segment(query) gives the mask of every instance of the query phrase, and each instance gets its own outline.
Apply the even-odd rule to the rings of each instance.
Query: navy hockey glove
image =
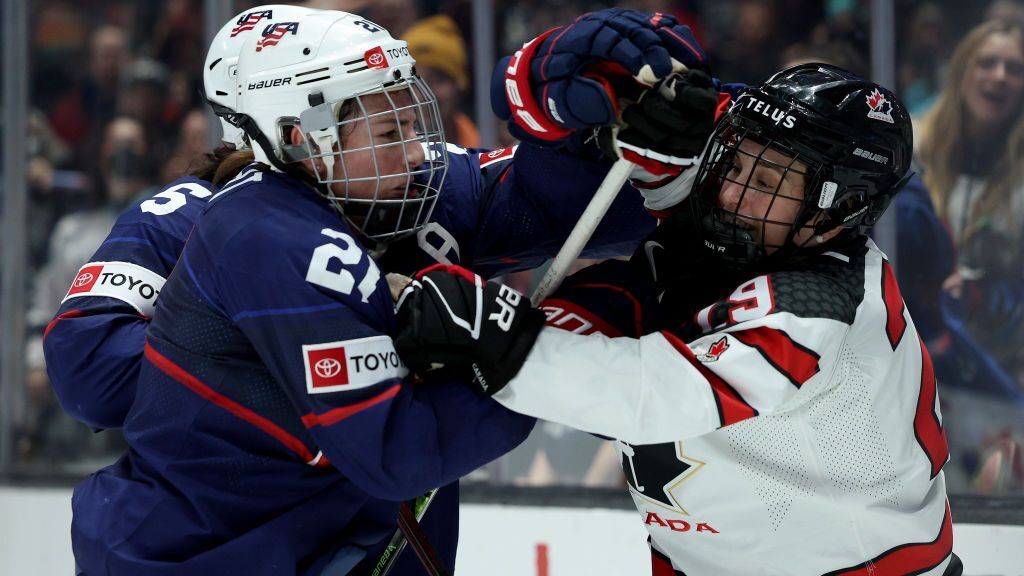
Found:
[[[636,99],[641,91],[674,72],[706,68],[706,56],[687,26],[679,24],[673,16],[618,9],[606,9],[583,15],[571,24],[550,30],[529,42],[509,59],[500,61],[492,85],[492,106],[499,117],[509,120],[512,134],[521,139],[548,142],[564,139],[579,129],[610,125],[618,118],[620,98]]]
[[[411,371],[423,374],[430,370],[442,368],[453,369],[469,366],[474,374],[473,384],[486,394],[492,395],[501,389],[518,373],[544,323],[545,313],[530,306],[529,299],[507,286],[484,282],[481,277],[459,266],[436,265],[417,273],[417,280],[406,286],[397,303],[398,334],[395,339],[396,351]]]

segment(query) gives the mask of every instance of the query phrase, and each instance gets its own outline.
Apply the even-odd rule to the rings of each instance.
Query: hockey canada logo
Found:
[[[723,336],[722,338],[712,344],[708,349],[707,353],[696,356],[699,361],[706,363],[717,361],[722,354],[729,348],[727,337]]]
[[[876,87],[871,94],[867,96],[867,103],[870,109],[867,115],[870,118],[890,123],[894,123],[891,113],[892,109],[892,104]]]
[[[247,13],[240,17],[236,22],[236,27],[232,29],[230,37],[234,37],[241,33],[254,29],[258,23],[265,19],[273,19],[273,14],[272,10],[266,10]]]
[[[265,48],[275,46],[289,33],[293,35],[297,34],[299,22],[284,22],[282,23],[270,23],[262,32],[261,37],[256,46],[256,52],[260,52]]]
[[[371,69],[375,69],[388,68],[388,65],[381,46],[378,46],[364,52],[364,60],[367,66]]]

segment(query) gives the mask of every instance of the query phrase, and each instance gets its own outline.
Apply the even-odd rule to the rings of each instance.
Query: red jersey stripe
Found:
[[[701,374],[708,381],[717,405],[721,428],[758,415],[757,410],[750,406],[732,386],[698,361],[692,351],[681,339],[667,331],[663,330],[661,333],[669,343],[687,359]]]
[[[77,317],[84,316],[85,312],[77,310],[71,310],[56,317],[48,324],[44,331],[42,338],[44,342],[50,332],[60,320]]]
[[[301,457],[304,462],[311,462],[315,457],[300,440],[266,418],[222,395],[203,383],[154,349],[147,341],[144,352],[145,357],[160,370],[173,379],[177,381],[208,401],[227,410],[236,416],[258,428],[274,438]]]
[[[820,371],[819,361],[821,357],[813,351],[797,343],[784,331],[763,326],[736,332],[731,332],[730,335],[749,347],[755,348],[765,359],[771,365],[788,379],[792,384],[798,388],[804,383]]]
[[[906,544],[895,547],[860,565],[827,573],[822,576],[903,576],[919,574],[934,568],[952,554],[953,534],[949,507],[947,502],[944,516],[937,537],[932,542]]]
[[[395,384],[390,388],[377,395],[352,405],[333,409],[322,414],[310,413],[302,416],[302,421],[306,428],[310,428],[317,425],[324,426],[329,426],[364,410],[394,397],[400,391],[400,384]]]
[[[931,479],[937,475],[949,457],[949,451],[947,441],[940,422],[934,408],[937,394],[936,383],[933,366],[930,356],[923,342],[919,340],[921,353],[922,367],[919,395],[914,420],[914,431],[918,442],[931,463]]]
[[[898,287],[895,275],[888,261],[883,261],[882,268],[882,295],[887,312],[886,333],[892,349],[896,349],[902,339],[907,327],[907,323],[904,316],[905,306]]]
[[[651,547],[652,572],[652,576],[686,576],[683,572],[675,570],[672,566],[670,559]]]

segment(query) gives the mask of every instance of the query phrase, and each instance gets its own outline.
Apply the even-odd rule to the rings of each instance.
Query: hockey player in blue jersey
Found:
[[[73,536],[76,557],[85,574],[241,573],[282,574],[363,573],[368,566],[362,557],[375,558],[395,526],[397,502],[446,484],[430,515],[443,525],[433,533],[444,563],[452,564],[457,536],[455,479],[521,442],[533,423],[454,383],[423,389],[412,385],[393,351],[393,305],[375,257],[389,270],[410,271],[432,261],[467,263],[488,274],[538,263],[555,251],[609,164],[531,145],[495,153],[471,153],[443,144],[431,93],[414,74],[404,46],[372,23],[350,15],[324,13],[270,23],[247,42],[239,61],[241,95],[238,122],[248,127],[258,161],[225,186],[206,208],[164,288],[148,336],[138,390],[124,427],[130,450],[118,463],[97,473],[75,490]],[[625,195],[612,220],[597,233],[592,254],[622,253],[651,227],[651,220]],[[704,57],[690,45],[654,46],[652,42],[618,62],[632,73],[667,74],[673,68],[669,54],[697,65]],[[689,35],[669,19],[622,19],[619,12],[596,16],[619,43],[645,25]],[[582,56],[614,58],[592,46],[590,53],[575,46]],[[397,573],[417,573],[409,563]]]
[[[49,380],[62,407],[68,414],[95,429],[120,428],[134,399],[146,328],[160,290],[174,266],[195,221],[216,188],[212,181],[230,180],[230,175],[216,176],[225,152],[217,151],[210,163],[172,182],[156,194],[134,204],[117,219],[111,231],[90,261],[82,266],[57,313],[45,331],[44,344]],[[210,101],[226,110],[235,107],[234,68],[243,43],[261,21],[277,18],[291,19],[311,10],[303,7],[284,5],[263,5],[241,13],[226,22],[212,41],[203,70],[204,88]],[[224,150],[240,150],[247,147],[240,129],[221,119]]]

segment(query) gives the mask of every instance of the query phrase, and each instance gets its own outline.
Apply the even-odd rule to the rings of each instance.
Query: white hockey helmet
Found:
[[[243,131],[226,120],[222,114],[234,112],[237,100],[237,66],[238,56],[246,39],[250,36],[259,35],[267,23],[276,20],[293,20],[299,16],[314,11],[309,8],[291,5],[263,5],[246,10],[231,18],[216,34],[209,48],[204,65],[203,78],[206,97],[219,117],[223,132],[222,140],[238,149],[246,147]]]
[[[250,139],[256,160],[295,175],[288,164],[306,161],[320,191],[355,229],[371,240],[386,241],[419,230],[428,220],[447,172],[448,158],[437,100],[425,82],[416,75],[415,64],[405,41],[394,39],[385,29],[357,15],[338,11],[316,11],[290,21],[275,20],[245,42],[238,62],[238,121],[243,124]],[[384,121],[409,127],[411,117],[412,129],[397,129],[398,136],[382,137],[370,128]],[[358,130],[366,135],[367,145],[344,147],[342,135],[351,136]],[[417,159],[401,162],[401,169],[379,160],[382,155],[392,157],[400,151],[403,159]],[[300,130],[304,137],[301,145],[291,145],[292,128]],[[372,166],[367,174],[365,160],[369,156]]]

